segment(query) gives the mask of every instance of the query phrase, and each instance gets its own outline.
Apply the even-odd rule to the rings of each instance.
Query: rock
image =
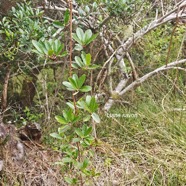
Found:
[[[40,124],[39,124],[35,122],[31,123],[30,123],[23,127],[19,130],[19,135],[20,139],[24,141],[29,140],[34,140],[39,141],[41,137],[41,129]]]

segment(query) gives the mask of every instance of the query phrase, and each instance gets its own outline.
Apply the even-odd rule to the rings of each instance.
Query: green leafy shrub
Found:
[[[68,81],[63,81],[63,85],[67,88],[66,89],[72,93],[73,103],[67,102],[69,108],[62,111],[62,115],[58,115],[54,118],[62,125],[58,129],[58,131],[51,134],[51,136],[61,141],[61,146],[60,144],[59,150],[63,153],[63,157],[61,161],[56,163],[61,165],[65,167],[65,171],[67,175],[65,178],[66,182],[70,184],[78,184],[83,185],[83,183],[87,181],[89,177],[98,175],[93,168],[90,161],[92,154],[91,148],[95,143],[94,137],[92,135],[92,126],[88,126],[90,122],[94,123],[95,122],[99,123],[100,119],[96,112],[98,109],[98,105],[94,96],[87,95],[85,99],[84,96],[77,101],[76,101],[74,96],[80,93],[87,93],[91,91],[92,87],[86,84],[86,75],[84,74],[79,77],[75,72],[73,75],[68,78]],[[40,56],[47,58],[53,56],[58,56],[60,54],[64,46],[57,40],[53,41],[52,40],[48,41],[31,41],[35,48],[34,52]],[[77,41],[82,50],[84,46],[89,44],[97,37],[89,30],[83,32],[83,29],[77,28],[76,32],[73,36],[74,40]],[[82,52],[81,57],[76,56],[74,65],[72,66],[84,69],[92,69],[96,67],[91,64],[91,55],[84,52]],[[78,49],[76,44],[75,49],[80,50]]]

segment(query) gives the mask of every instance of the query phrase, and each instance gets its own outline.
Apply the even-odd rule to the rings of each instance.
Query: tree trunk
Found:
[[[25,106],[29,106],[28,107],[32,105],[33,104],[33,100],[36,93],[36,89],[37,75],[39,74],[39,70],[33,70],[31,75],[30,75],[29,79],[25,79],[23,82],[22,89],[20,96],[21,105],[25,107]]]
[[[8,67],[7,70],[8,68],[4,81],[3,90],[2,94],[2,98],[1,103],[2,103],[1,110],[2,108],[2,113],[6,110],[7,106],[7,96],[8,84],[10,76],[11,69]]]

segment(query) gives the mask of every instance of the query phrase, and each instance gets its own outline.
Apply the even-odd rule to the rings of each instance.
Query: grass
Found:
[[[167,88],[153,79],[143,86],[127,95],[123,98],[126,102],[122,105],[122,101],[113,106],[108,115],[100,112],[101,119],[101,123],[97,126],[98,144],[95,148],[96,152],[92,161],[92,166],[95,167],[95,171],[100,173],[100,176],[88,179],[84,186],[184,186],[186,182],[186,111],[184,110],[186,105],[185,89],[183,86],[181,89],[183,93],[175,92],[171,85],[167,83]],[[67,185],[63,182],[64,172],[61,172],[61,167],[54,166],[54,162],[61,160],[62,156],[56,152],[53,151],[55,146],[59,146],[60,142],[55,140],[48,135],[57,131],[58,123],[53,119],[50,124],[46,125],[43,130],[43,141],[44,149],[36,146],[26,146],[26,154],[29,154],[21,166],[14,166],[13,163],[11,169],[7,166],[6,174],[2,181],[14,185],[19,178],[20,172],[24,177],[20,180],[25,183],[16,185],[32,185],[38,181],[37,179],[42,171],[44,185],[51,185],[51,180],[53,185]],[[28,170],[31,170],[34,176],[26,174]],[[37,158],[39,153],[42,158]],[[48,149],[49,145],[53,150]],[[51,175],[55,175],[53,180]],[[35,167],[34,162],[37,164]]]
[[[163,92],[159,92],[158,96],[155,87],[152,92],[149,88],[148,92],[142,91],[147,87],[143,87],[139,90],[143,92],[130,94],[127,98],[131,105],[116,105],[110,112],[113,117],[112,118],[105,115],[102,116],[102,122],[98,129],[98,135],[102,142],[110,145],[115,149],[112,155],[105,153],[103,157],[102,164],[97,165],[97,169],[99,169],[106,178],[104,162],[109,158],[113,160],[110,163],[110,171],[114,174],[109,174],[111,182],[106,181],[99,185],[119,185],[123,186],[128,185],[132,185],[167,186],[180,186],[185,185],[186,181],[186,112],[184,109],[185,105],[185,99],[183,95],[177,94],[169,89],[168,93]],[[101,178],[104,180],[104,176],[103,176],[97,181],[101,183]],[[112,171],[118,172],[119,177]],[[122,117],[123,115],[132,116],[130,117]],[[108,148],[104,144],[103,147]]]

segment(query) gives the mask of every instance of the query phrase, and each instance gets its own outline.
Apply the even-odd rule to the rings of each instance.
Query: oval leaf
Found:
[[[60,139],[61,141],[62,138],[59,134],[55,133],[51,133],[50,136],[54,137],[52,138]]]
[[[92,87],[90,86],[84,86],[79,90],[82,92],[88,92],[92,90]]]
[[[98,115],[96,113],[92,113],[92,115],[91,115],[93,119],[96,123],[100,123],[100,119]]]

